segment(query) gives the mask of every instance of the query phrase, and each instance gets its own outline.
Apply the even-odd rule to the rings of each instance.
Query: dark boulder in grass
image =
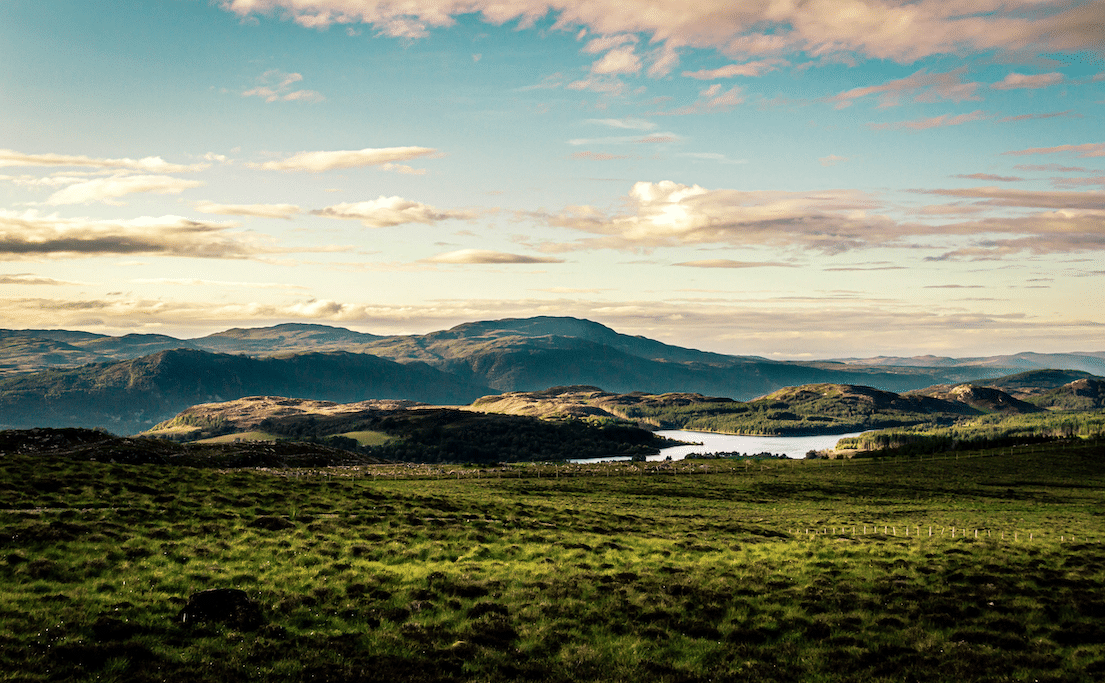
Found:
[[[253,600],[241,589],[211,589],[194,593],[178,616],[183,624],[190,625],[201,622],[214,622],[221,623],[240,630],[255,630],[265,623],[259,604]]]
[[[281,517],[271,516],[261,516],[249,523],[249,527],[272,531],[280,531],[295,527],[294,523]]]

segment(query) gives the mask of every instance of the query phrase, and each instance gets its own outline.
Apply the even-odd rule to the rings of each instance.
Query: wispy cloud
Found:
[[[713,69],[705,69],[694,71],[682,71],[683,76],[701,80],[711,80],[741,76],[748,77],[757,77],[790,64],[787,60],[776,58],[753,61],[738,64],[731,64]]]
[[[613,119],[589,119],[585,121],[588,123],[599,124],[615,128],[631,130],[653,130],[658,126],[654,123],[646,120],[633,118]]]
[[[409,167],[396,165],[395,162],[406,161],[435,154],[439,150],[423,147],[410,146],[386,148],[368,148],[360,150],[308,151],[298,153],[280,161],[273,161],[248,165],[262,170],[303,171],[317,173],[331,170],[373,166],[377,166],[389,170],[412,171]]]
[[[302,211],[299,206],[290,204],[221,204],[210,202],[200,202],[196,204],[195,209],[200,212],[221,215],[233,215],[265,218],[288,219]]]
[[[627,155],[621,155],[589,151],[582,151],[571,154],[570,157],[574,159],[597,161],[604,161],[631,158]]]
[[[974,173],[972,174],[958,174],[951,176],[958,178],[998,182],[1019,182],[1025,180],[1024,178],[1016,176],[1005,176],[983,173]]]
[[[492,264],[496,265],[511,264],[538,264],[563,263],[562,259],[547,257],[539,257],[517,254],[494,251],[474,249],[463,249],[435,255],[424,260],[431,263],[452,264]]]
[[[117,198],[136,193],[178,194],[187,189],[202,186],[204,182],[161,175],[121,175],[78,182],[55,192],[44,203],[52,205],[75,204],[94,202],[115,203]]]
[[[141,278],[130,281],[136,284],[166,284],[186,286],[190,287],[199,286],[227,287],[240,288],[305,290],[311,289],[307,286],[293,283],[264,282],[234,281],[202,279],[198,278]]]
[[[877,130],[897,129],[920,130],[958,125],[987,119],[990,115],[980,109],[969,113],[954,115],[947,114],[934,117],[915,120],[890,123],[871,123],[867,125],[872,129]]]
[[[598,144],[613,144],[617,145],[626,144],[656,144],[681,141],[682,137],[672,132],[658,132],[642,136],[638,135],[630,136],[613,136],[597,138],[576,138],[567,141],[569,145],[576,146]]]
[[[57,280],[52,278],[43,277],[28,273],[16,273],[14,274],[0,274],[0,284],[12,285],[53,286],[57,286],[74,285],[79,283],[70,282]]]
[[[1001,81],[990,85],[992,89],[1004,90],[1021,89],[1035,89],[1052,86],[1062,82],[1064,78],[1062,74],[1058,72],[1034,75],[1027,75],[1014,72],[1009,74]]]
[[[302,89],[294,90],[292,86],[304,78],[300,73],[286,73],[279,70],[271,70],[264,73],[258,80],[259,86],[241,92],[243,97],[260,97],[271,103],[281,101],[320,102],[326,99],[322,94],[316,91]]]
[[[581,79],[576,80],[569,83],[565,86],[567,89],[581,91],[590,91],[613,96],[622,96],[628,92],[629,87],[615,75],[600,74]]]
[[[723,153],[711,152],[682,152],[675,155],[679,157],[697,159],[707,161],[711,161],[724,164],[745,164],[749,162],[744,159],[732,159]]]
[[[1067,111],[1027,114],[1003,117],[997,121],[1000,123],[1016,122],[1027,120],[1043,120],[1062,117],[1078,118],[1082,118],[1082,115],[1071,110],[1065,110]]]
[[[685,115],[700,114],[727,111],[745,102],[741,87],[735,86],[727,90],[723,90],[721,84],[714,84],[699,93],[699,97],[697,101],[691,104],[671,110],[654,112],[658,115]]]
[[[1086,143],[1075,145],[1068,144],[1051,147],[1037,147],[1020,150],[1004,152],[1003,155],[1016,156],[1021,156],[1037,154],[1070,153],[1078,157],[1105,157],[1105,143]]]
[[[872,86],[856,87],[826,99],[838,109],[850,106],[856,100],[877,94],[879,101],[878,108],[899,106],[903,97],[912,95],[915,102],[932,102],[943,100],[957,102],[982,99],[977,95],[977,90],[981,84],[977,82],[964,82],[963,78],[965,67],[948,72],[940,73],[930,73],[926,69],[922,69],[907,77]]]
[[[1048,172],[1079,173],[1093,172],[1092,170],[1084,167],[1075,167],[1065,166],[1058,164],[1018,164],[1013,167],[1020,170]]]
[[[675,266],[699,268],[718,269],[743,269],[767,267],[788,267],[786,268],[798,267],[794,264],[781,262],[765,262],[739,261],[727,259],[709,259],[705,260],[700,260],[674,263]]]
[[[122,158],[97,158],[80,155],[71,155],[50,153],[28,154],[6,149],[0,149],[0,166],[42,166],[79,167],[103,169],[121,169],[151,173],[176,173],[201,171],[209,168],[211,164],[201,164],[185,165],[168,163],[158,156],[145,157],[140,159]]]
[[[819,162],[822,166],[829,167],[851,160],[850,158],[833,154],[823,157],[819,157]]]
[[[329,218],[357,220],[367,227],[377,228],[394,226],[409,223],[420,223],[429,224],[448,219],[470,219],[475,217],[474,213],[466,211],[441,211],[431,206],[394,196],[390,197],[381,196],[375,200],[352,203],[343,203],[330,206],[311,212],[312,214]]]
[[[979,200],[982,204],[994,206],[1066,209],[1086,209],[1105,212],[1105,193],[1093,192],[1038,191],[993,187],[975,187],[960,189],[935,189],[921,191],[927,194],[956,197]]]

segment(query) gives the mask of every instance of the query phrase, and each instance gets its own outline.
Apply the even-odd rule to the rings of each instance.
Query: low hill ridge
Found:
[[[67,426],[106,428],[117,433],[132,433],[144,430],[192,405],[256,395],[282,395],[346,402],[378,398],[411,400],[443,404],[465,403],[492,392],[489,388],[439,371],[422,363],[401,364],[371,355],[342,352],[301,354],[285,358],[256,358],[186,349],[161,352],[133,360],[114,363],[93,364],[70,370],[54,370],[0,379],[0,428]]]

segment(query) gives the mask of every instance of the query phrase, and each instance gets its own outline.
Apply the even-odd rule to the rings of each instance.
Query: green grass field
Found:
[[[359,446],[377,446],[385,444],[393,440],[393,437],[379,431],[354,431],[337,434],[338,435],[356,440]]]
[[[69,461],[25,454],[0,454],[0,681],[217,681],[1093,681],[1105,678],[1105,446],[1081,442],[925,459],[818,461],[702,461],[476,468],[408,465],[302,470],[214,470]],[[178,616],[192,592],[219,587],[241,588],[260,605],[264,623],[258,627],[214,622],[182,623]]]
[[[222,444],[233,443],[243,441],[276,441],[286,438],[263,431],[249,431],[247,432],[240,432],[202,439],[194,442],[201,444]]]

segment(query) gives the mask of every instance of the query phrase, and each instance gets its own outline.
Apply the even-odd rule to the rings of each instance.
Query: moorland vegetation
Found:
[[[383,464],[336,467],[205,468],[92,460],[73,437],[41,431],[0,438],[0,679],[8,681],[108,680],[145,681],[707,681],[1097,681],[1105,674],[1105,444],[1084,439],[998,450],[830,461],[691,461],[667,463],[534,464],[482,467]]]

